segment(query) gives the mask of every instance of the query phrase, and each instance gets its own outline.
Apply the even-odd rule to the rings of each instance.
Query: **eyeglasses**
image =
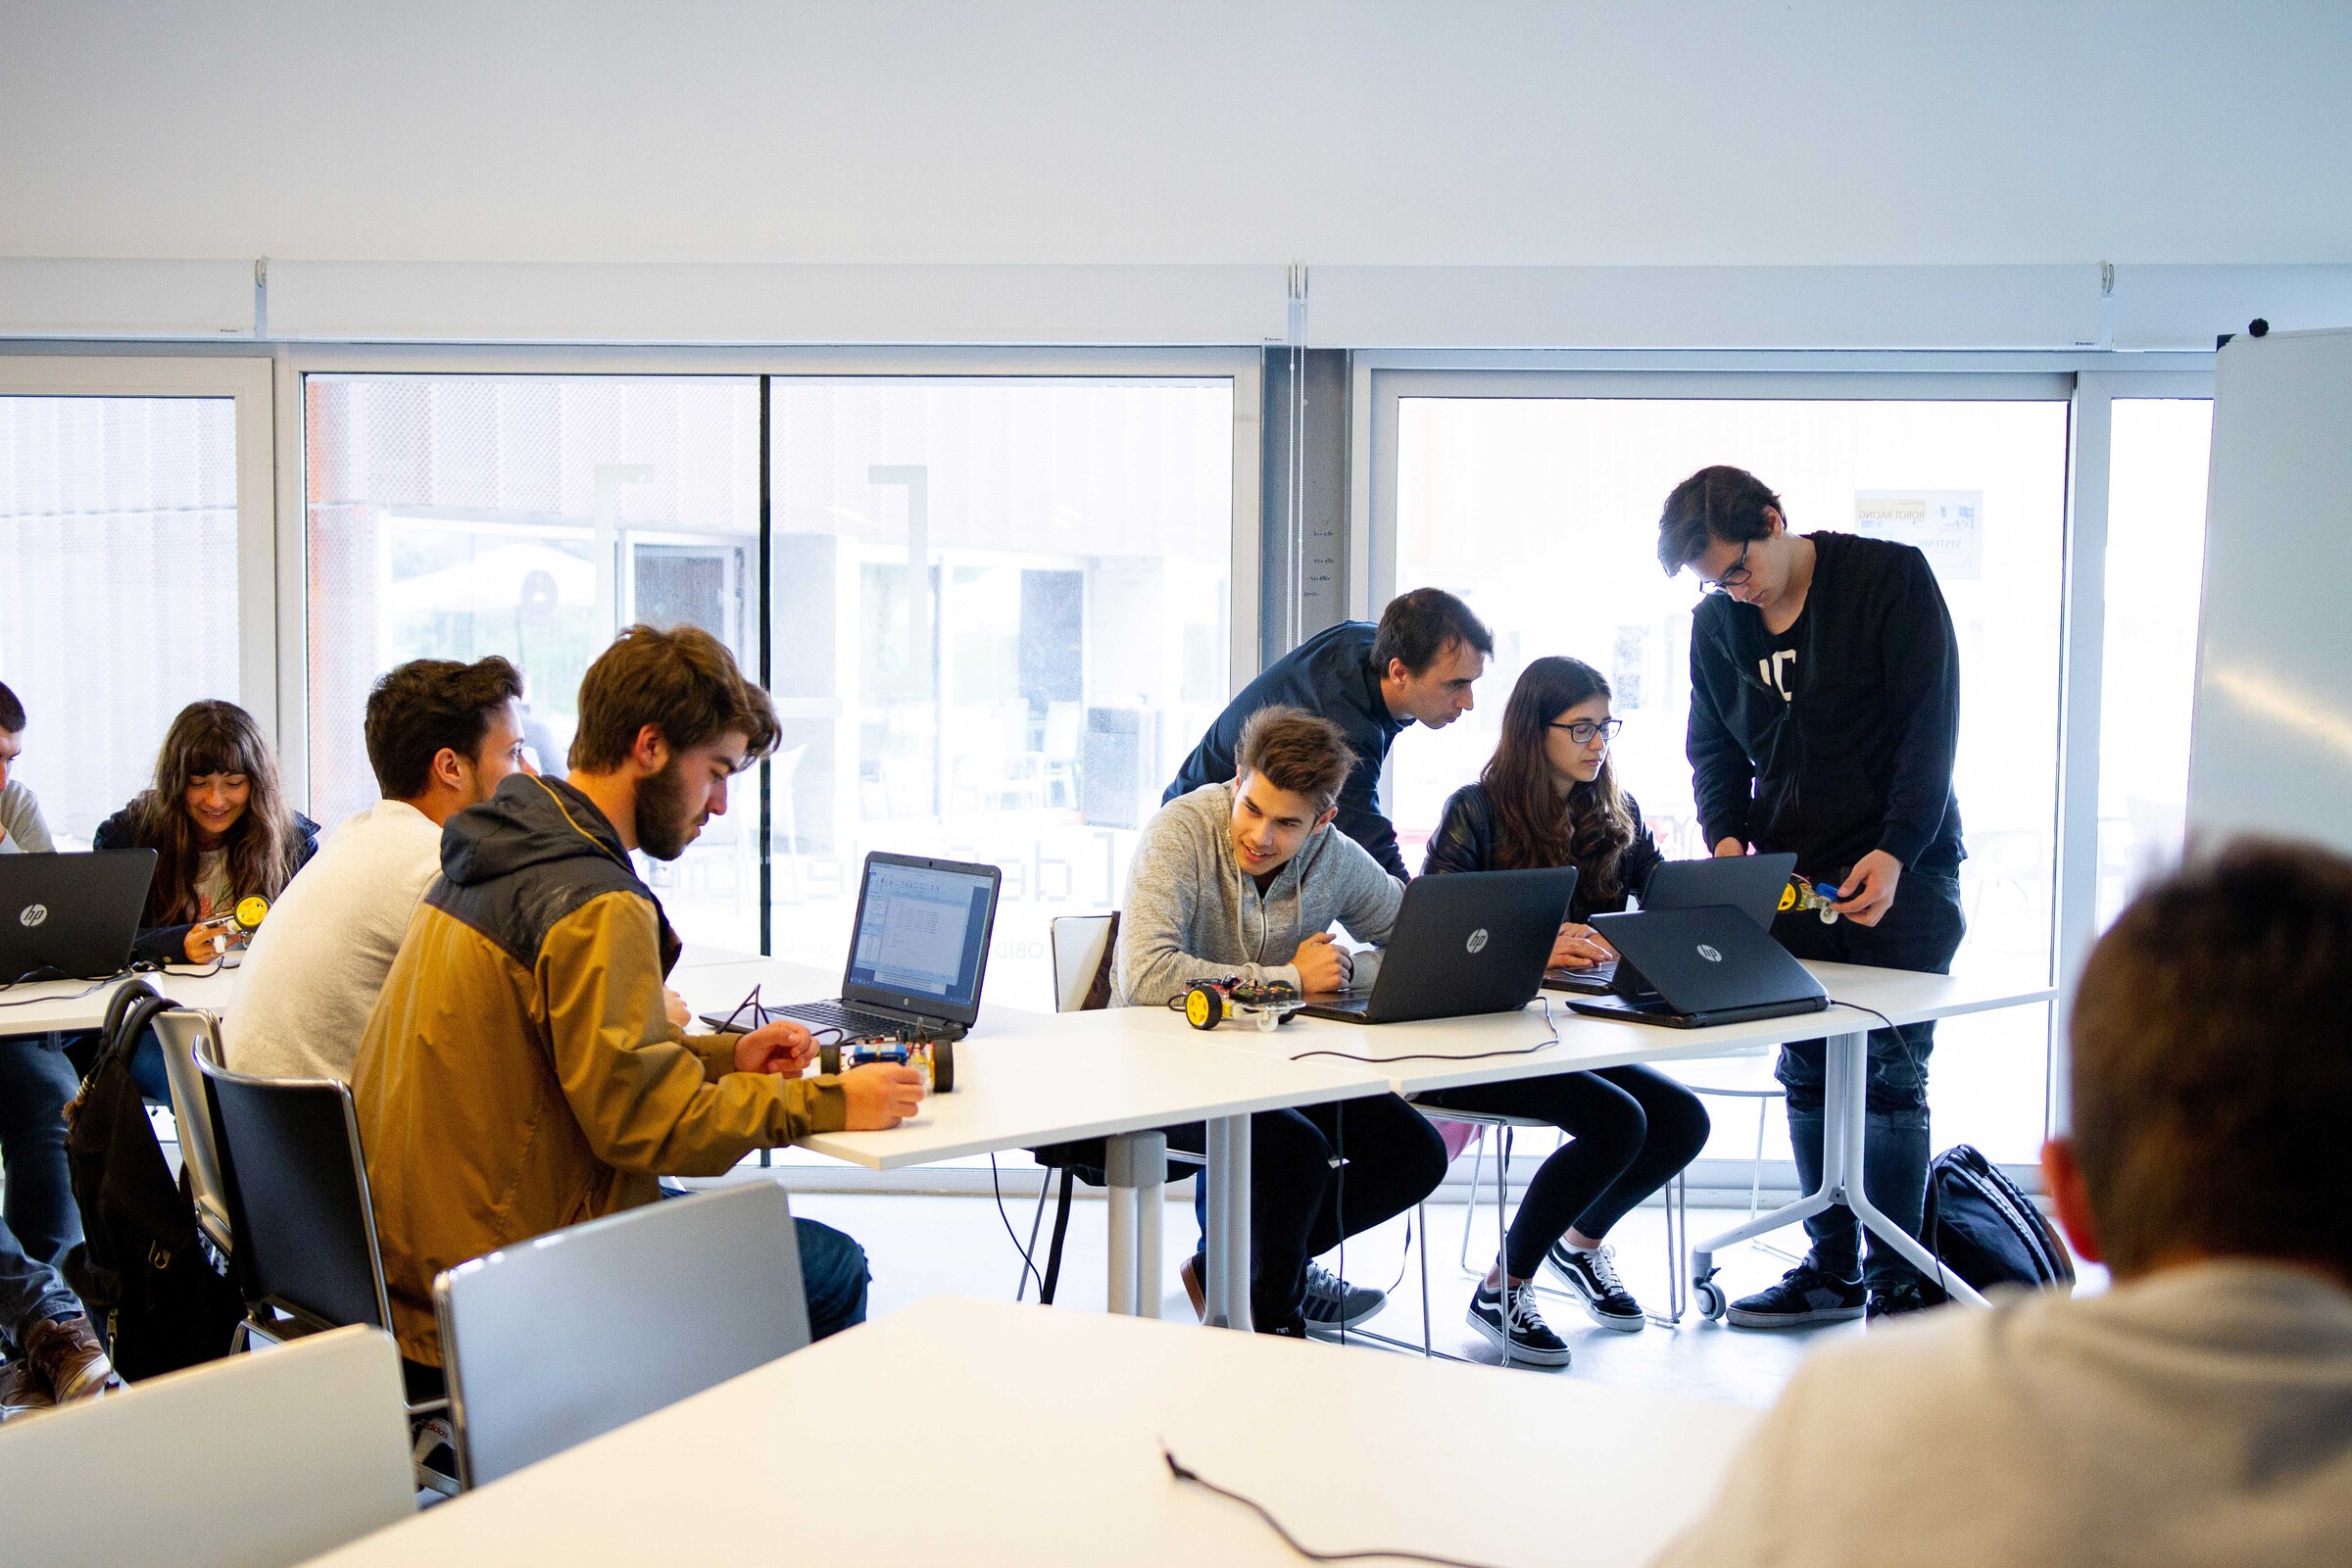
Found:
[[[1551,722],[1547,727],[1566,731],[1577,745],[1591,745],[1596,737],[1606,743],[1621,730],[1624,720],[1613,717],[1602,721],[1577,721],[1566,723]]]
[[[1738,559],[1720,577],[1710,579],[1703,577],[1699,578],[1702,594],[1717,594],[1726,592],[1749,582],[1751,574],[1744,564],[1750,542],[1743,542]]]

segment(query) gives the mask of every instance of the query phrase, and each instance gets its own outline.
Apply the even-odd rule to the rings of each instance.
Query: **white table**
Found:
[[[1124,1564],[1139,1568],[1294,1568],[1299,1560],[1249,1510],[1171,1477],[1160,1445],[1207,1479],[1255,1498],[1315,1548],[1403,1547],[1499,1565],[1573,1563],[1585,1568],[1642,1564],[1705,1503],[1755,1413],[1671,1395],[1401,1357],[1350,1355],[1328,1347],[1004,1303],[933,1298],[798,1352],[317,1560],[335,1568],[548,1562],[578,1568],[658,1563],[927,1565]]]
[[[1550,1073],[1702,1057],[1827,1036],[1823,1170],[1820,1184],[1811,1194],[1690,1249],[1689,1278],[1706,1317],[1720,1317],[1727,1303],[1713,1281],[1714,1252],[1843,1203],[1863,1227],[1959,1298],[1983,1305],[1983,1297],[1963,1280],[1942,1270],[1934,1254],[1870,1203],[1862,1183],[1869,1031],[1882,1021],[1906,1024],[2049,1001],[2055,992],[2042,974],[1996,970],[1938,975],[1818,961],[1805,964],[1835,1001],[1859,1005],[1687,1031],[1587,1016],[1567,1009],[1561,994],[1548,993],[1521,1012],[1373,1026],[1300,1020],[1271,1034],[1234,1032],[1227,1041],[1235,1050],[1287,1060],[1313,1050],[1343,1053],[1387,1075],[1393,1091],[1407,1096],[1465,1085],[1501,1082]],[[1539,1044],[1554,1033],[1557,1041],[1528,1054],[1481,1055]]]
[[[214,973],[176,966],[164,972],[118,976],[108,981],[53,981],[15,986],[0,992],[0,1036],[91,1030],[101,1027],[114,993],[128,980],[144,980],[165,997],[186,1005],[220,1010],[233,995],[238,976],[233,966]]]
[[[1162,1293],[1160,1267],[1167,1126],[1206,1122],[1207,1233],[1205,1292],[1210,1322],[1249,1328],[1250,1117],[1256,1112],[1384,1094],[1390,1082],[1379,1070],[1336,1061],[1298,1062],[1231,1047],[1241,1036],[1229,1030],[1203,1036],[1165,1008],[1126,1008],[1054,1016],[984,1004],[975,1031],[956,1045],[956,1091],[929,1098],[918,1115],[889,1131],[816,1134],[798,1146],[872,1169],[896,1169],[973,1154],[1093,1138],[1107,1140],[1109,1189],[1110,1310],[1156,1317]],[[837,996],[839,974],[776,960],[705,955],[674,969],[670,982],[699,1013],[725,1013],[739,1005],[757,981],[768,1004]]]

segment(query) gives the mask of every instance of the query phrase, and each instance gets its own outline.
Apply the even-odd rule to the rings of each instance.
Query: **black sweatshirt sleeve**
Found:
[[[1384,870],[1400,882],[1409,881],[1409,873],[1404,867],[1394,825],[1379,808],[1377,797],[1378,765],[1367,763],[1360,754],[1341,792],[1335,824],[1341,832],[1366,850]]]
[[[1725,720],[1724,708],[1736,694],[1738,677],[1727,649],[1694,617],[1690,651],[1691,693],[1686,751],[1692,769],[1694,802],[1708,850],[1727,836],[1749,842],[1749,808],[1753,801],[1755,766],[1744,746]]]
[[[1886,815],[1877,846],[1909,867],[1936,838],[1950,801],[1959,720],[1959,662],[1955,635],[1948,609],[1925,555],[1909,550],[1904,561],[1902,579],[1889,607],[1885,629],[1886,717],[1899,733]]]

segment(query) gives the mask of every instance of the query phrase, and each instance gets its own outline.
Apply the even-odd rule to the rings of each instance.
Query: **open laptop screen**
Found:
[[[844,993],[848,1000],[872,1002],[930,1014],[968,1020],[977,1008],[1000,873],[993,867],[874,855],[868,858]]]

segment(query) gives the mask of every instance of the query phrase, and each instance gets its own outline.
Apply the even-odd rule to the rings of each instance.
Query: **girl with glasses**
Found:
[[[1580,1298],[1596,1325],[1625,1332],[1640,1331],[1644,1313],[1617,1275],[1604,1238],[1615,1222],[1697,1156],[1707,1140],[1710,1119],[1697,1097],[1655,1070],[1630,1066],[1424,1094],[1419,1104],[1548,1120],[1571,1136],[1534,1175],[1509,1231],[1504,1252],[1471,1300],[1470,1324],[1518,1362],[1566,1365],[1570,1348],[1541,1320],[1528,1288],[1539,1265],[1547,1265]],[[1478,780],[1451,795],[1427,850],[1423,874],[1575,865],[1580,873],[1575,897],[1555,943],[1551,965],[1578,969],[1616,956],[1587,922],[1593,913],[1621,910],[1663,858],[1633,799],[1617,786],[1607,749],[1621,722],[1610,714],[1610,685],[1596,669],[1575,659],[1548,656],[1529,664],[1508,700],[1496,749]]]

